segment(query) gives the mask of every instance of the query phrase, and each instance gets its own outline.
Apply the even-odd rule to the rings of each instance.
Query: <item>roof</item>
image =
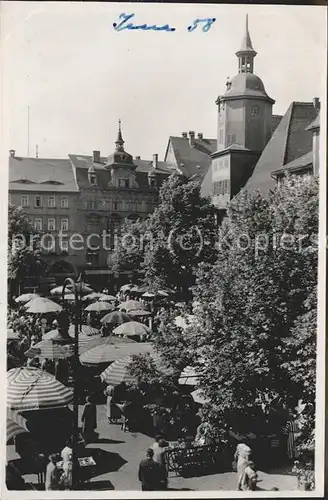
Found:
[[[311,130],[312,131],[320,129],[320,112],[318,112],[316,117],[315,118],[310,124],[307,128],[307,130]]]
[[[241,47],[237,53],[237,55],[243,52],[248,52],[248,53],[252,52],[255,56],[256,54],[256,53],[252,45],[251,37],[250,36],[248,26],[248,14],[246,14],[246,24],[245,31]]]
[[[201,186],[201,196],[206,197],[211,197],[212,195],[212,165],[210,165],[210,166],[207,171],[207,172],[204,177]]]
[[[225,93],[222,100],[233,98],[240,96],[248,96],[270,100],[274,104],[274,100],[270,98],[267,94],[263,83],[261,79],[256,75],[252,73],[239,73],[231,79],[231,84],[229,88]]]
[[[283,117],[282,115],[272,115],[272,134],[277,127]]]
[[[189,138],[170,136],[169,140],[169,144],[171,143],[177,163],[178,167],[186,177],[190,177],[196,174],[203,178],[205,175],[211,163],[211,154],[215,152],[217,143],[216,139],[212,139],[202,138],[204,139],[195,138],[194,142],[194,146],[190,146]]]
[[[287,171],[291,171],[303,169],[306,167],[311,166],[313,163],[313,151],[309,151],[309,152],[284,165],[279,169],[275,171],[271,173],[275,175],[283,174]]]
[[[245,189],[252,190],[259,189],[263,195],[267,194],[269,190],[274,188],[275,181],[270,174],[287,164],[304,155],[312,150],[312,133],[305,128],[312,122],[316,114],[316,111],[312,103],[300,102],[293,102],[290,106],[278,125],[260,157],[255,167],[252,175],[246,184]]]
[[[251,150],[241,145],[234,143],[225,148],[215,152],[212,156],[215,156],[224,154],[231,151],[234,152],[242,152],[240,151],[250,152]]]
[[[74,176],[73,170],[69,159],[48,159],[19,157],[17,156],[13,157],[9,156],[9,190],[48,192],[77,192],[78,188]]]
[[[100,163],[93,163],[93,157],[88,155],[80,155],[70,154],[69,157],[76,173],[76,177],[79,188],[90,188],[90,184],[88,178],[88,171],[91,166],[93,166],[97,175],[97,186],[103,189],[108,188],[108,184],[110,180],[110,171],[105,169],[105,165],[107,164],[107,157],[100,157]],[[140,187],[148,187],[148,173],[154,173],[161,177],[161,176],[166,177],[172,174],[172,172],[176,172],[176,167],[166,162],[158,161],[158,165],[156,169],[153,169],[153,162],[149,160],[134,159],[133,162],[136,167],[136,180]]]

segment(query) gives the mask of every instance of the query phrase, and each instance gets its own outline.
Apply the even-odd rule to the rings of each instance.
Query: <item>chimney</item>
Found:
[[[158,165],[158,154],[153,154],[153,161],[152,165],[154,169],[157,169]]]
[[[93,163],[101,163],[100,156],[100,151],[95,150],[94,152],[93,150]]]
[[[136,156],[135,159],[137,160],[141,160],[141,157],[140,156]]]
[[[8,152],[10,153],[10,157],[15,158],[15,150],[12,149]]]
[[[187,132],[182,132],[182,137],[186,139],[188,138],[188,136]]]
[[[313,98],[313,105],[316,111],[320,111],[320,99],[318,97],[314,97],[316,98]]]
[[[195,136],[195,132],[193,131],[189,131],[189,143],[192,148],[194,146]]]
[[[203,140],[203,133],[198,133],[198,139]]]

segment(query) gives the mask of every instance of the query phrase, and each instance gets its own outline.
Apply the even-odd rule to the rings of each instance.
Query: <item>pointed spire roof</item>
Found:
[[[121,127],[121,120],[118,121],[119,125],[117,139],[115,142],[116,146],[116,151],[124,151],[124,141],[122,136]]]
[[[251,53],[255,55],[257,54],[253,47],[248,27],[248,14],[246,14],[246,22],[245,31],[241,47],[237,53],[235,54],[237,55],[244,52]]]

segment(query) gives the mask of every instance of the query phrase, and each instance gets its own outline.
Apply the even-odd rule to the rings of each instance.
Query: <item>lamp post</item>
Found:
[[[64,344],[74,344],[74,349],[73,384],[73,422],[72,445],[72,460],[73,464],[72,477],[72,490],[78,489],[78,466],[77,447],[79,434],[78,395],[78,380],[77,371],[79,355],[79,326],[81,322],[81,300],[83,281],[85,270],[81,272],[76,281],[69,277],[65,279],[62,292],[62,300],[64,300],[66,288],[70,289],[74,295],[75,308],[74,313],[74,321],[75,327],[73,340],[68,334],[69,322],[67,322],[67,316],[63,321],[60,329],[61,337],[54,342]]]

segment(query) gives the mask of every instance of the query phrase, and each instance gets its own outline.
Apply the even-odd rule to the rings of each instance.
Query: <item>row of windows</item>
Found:
[[[124,202],[101,200],[92,199],[85,202],[85,208],[88,210],[104,209],[121,210],[128,210],[136,212],[142,211],[142,201],[130,202],[128,201]]]
[[[36,230],[41,231],[43,230],[43,222],[42,218],[34,218],[34,224],[32,220],[31,222],[30,220],[32,227],[33,225]],[[54,218],[48,218],[47,221],[47,230],[50,231],[55,231],[56,229],[56,219]],[[61,218],[60,221],[60,225],[58,229],[62,231],[68,231],[68,218]]]
[[[212,187],[212,194],[215,195],[224,195],[230,193],[230,181],[226,179],[225,180],[217,181],[213,182]]]
[[[56,206],[56,200],[55,196],[49,196],[47,202],[48,209],[49,208],[55,208]],[[37,207],[42,207],[43,205],[43,200],[42,196],[36,195],[34,201],[34,206]],[[63,195],[60,199],[60,208],[68,208],[68,197],[64,196]],[[21,206],[24,207],[28,207],[29,205],[29,196],[27,195],[22,195],[21,198]]]

